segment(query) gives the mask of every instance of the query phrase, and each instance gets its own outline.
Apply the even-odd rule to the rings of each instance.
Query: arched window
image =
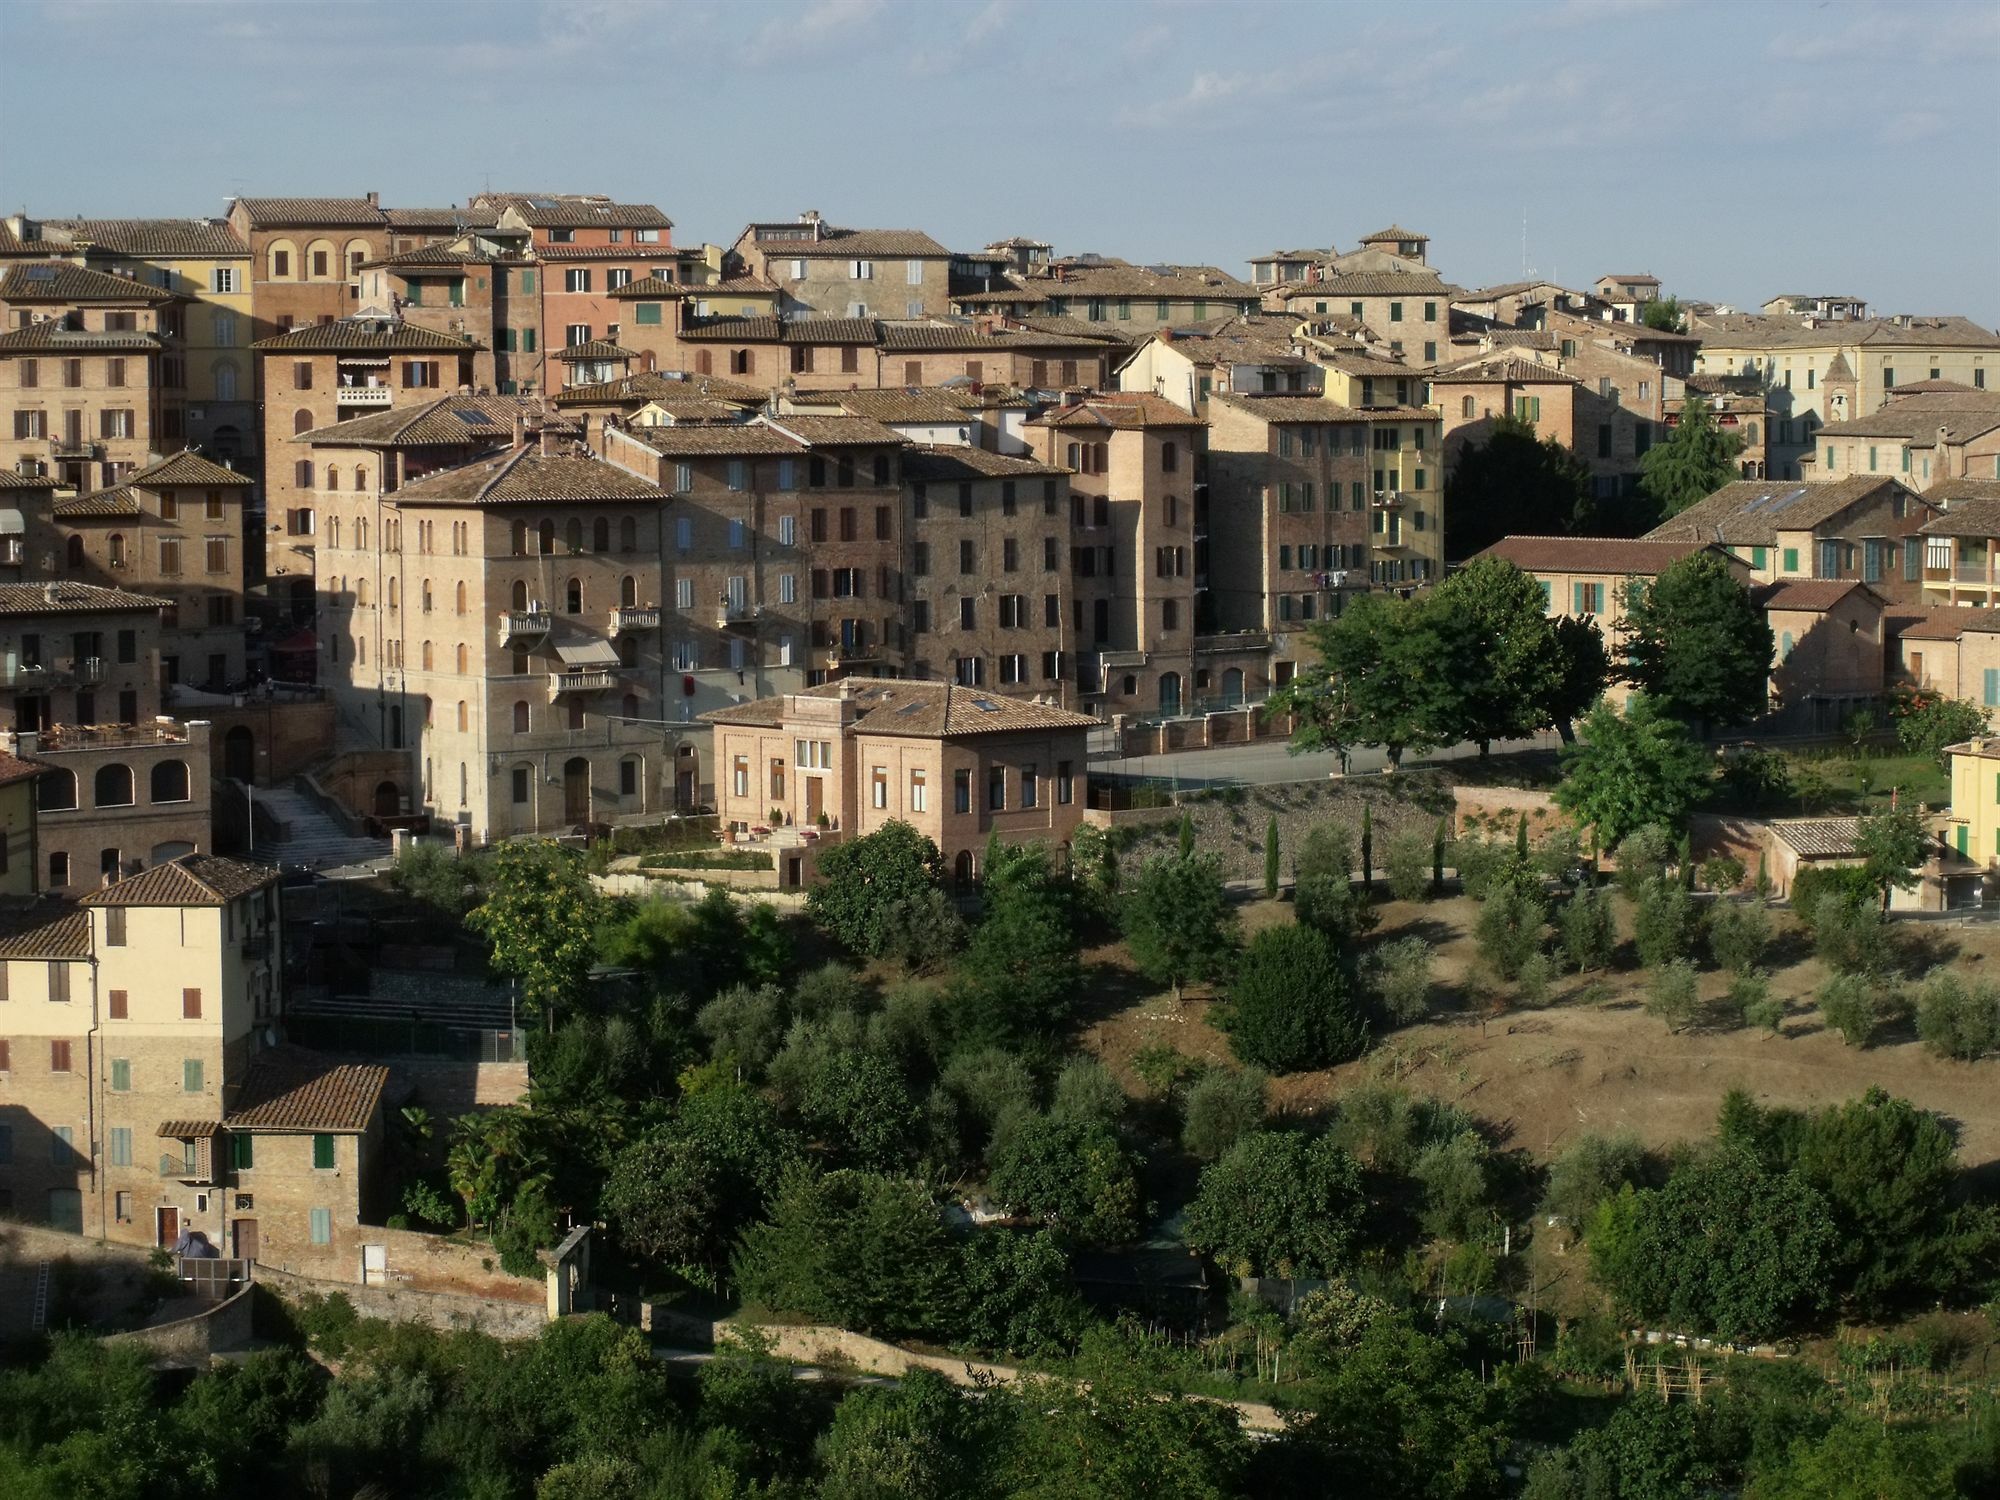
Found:
[[[421,642],[420,653],[420,662],[422,670],[431,670],[433,666],[433,643],[427,639]]]
[[[956,858],[954,871],[956,884],[962,890],[968,890],[973,886],[975,872],[974,857],[970,850],[961,850]]]
[[[454,647],[454,670],[461,675],[466,674],[468,667],[468,649],[465,643],[461,642]]]
[[[433,596],[431,580],[426,578],[421,581],[421,610],[425,613],[431,612],[433,608]]]
[[[119,763],[112,763],[99,768],[94,778],[94,807],[128,806],[134,804],[134,780],[130,767]]]
[[[213,366],[213,375],[216,397],[219,402],[230,402],[236,400],[238,374],[233,362],[223,361]]]
[[[582,552],[583,538],[583,527],[580,518],[572,517],[565,528],[565,542],[566,550],[571,556]]]
[[[357,467],[355,472],[354,489],[359,490],[366,490],[368,481],[368,470],[364,467]]]
[[[368,519],[364,516],[355,518],[355,541],[356,549],[364,551],[368,549],[369,533]]]
[[[399,610],[400,594],[399,580],[392,575],[388,581],[387,592],[387,604],[389,612],[394,613]]]
[[[324,488],[329,491],[338,491],[340,487],[338,466],[329,465],[326,471]]]
[[[623,696],[621,703],[621,715],[628,723],[637,719],[639,715],[639,700],[636,694],[628,693]]]
[[[610,528],[608,518],[600,516],[593,523],[592,547],[593,551],[601,553],[610,551]]]
[[[567,581],[565,588],[565,606],[566,612],[574,615],[583,613],[583,588],[580,579],[573,577]]]
[[[632,575],[626,575],[621,578],[620,589],[620,602],[622,606],[631,607],[638,605],[636,576]]]
[[[516,611],[525,611],[528,607],[528,595],[526,580],[516,579],[512,585],[511,598],[511,608]]]
[[[67,566],[72,570],[81,570],[85,564],[85,550],[83,537],[78,534],[73,534],[66,539],[65,548]]]
[[[369,580],[365,577],[357,579],[355,591],[358,606],[367,607],[371,604]]]
[[[293,419],[294,435],[303,434],[312,428],[314,424],[313,414],[310,409],[300,408],[295,410]]]
[[[462,733],[466,732],[468,727],[468,703],[464,700],[459,700],[456,705],[457,730]]]
[[[337,549],[341,546],[341,519],[336,515],[329,517],[327,522],[329,547]]]
[[[1466,394],[1461,401],[1461,414],[1463,418],[1474,418],[1476,409],[1474,395]]]
[[[554,554],[555,540],[555,528],[552,520],[544,519],[540,524],[538,530],[538,552],[545,556]]]
[[[150,772],[150,800],[154,803],[183,802],[190,800],[190,778],[187,763],[177,760],[157,762]]]
[[[267,266],[269,279],[283,281],[293,280],[301,271],[298,261],[298,253],[292,242],[287,239],[273,241],[267,250]]]
[[[529,731],[530,725],[530,706],[526,700],[518,700],[514,703],[512,719],[514,732],[519,733],[525,733]]]
[[[36,800],[38,809],[42,811],[71,810],[78,806],[78,785],[75,773],[67,770],[51,770],[38,777],[36,783]]]
[[[514,556],[527,556],[527,524],[525,520],[517,519],[511,525],[511,549]]]
[[[107,554],[110,565],[115,568],[127,566],[127,542],[124,534],[113,532],[107,539]]]
[[[631,516],[621,518],[619,532],[619,551],[626,553],[635,552],[637,545],[637,531],[635,518]]]
[[[295,487],[308,490],[314,488],[314,466],[311,460],[301,459],[295,463]]]
[[[455,613],[459,615],[465,615],[467,607],[467,588],[465,582],[459,581],[455,586],[454,598],[455,602]]]

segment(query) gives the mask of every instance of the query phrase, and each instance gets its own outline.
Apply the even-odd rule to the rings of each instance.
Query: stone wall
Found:
[[[203,708],[203,714],[213,725],[213,759],[218,774],[229,775],[241,767],[231,765],[232,746],[249,737],[251,766],[256,786],[269,786],[286,781],[324,759],[334,742],[334,713],[331,701],[322,700],[247,702],[239,706]],[[233,742],[232,731],[241,731]]]
[[[259,1266],[256,1280],[287,1301],[297,1301],[309,1294],[329,1295],[336,1292],[347,1298],[361,1316],[392,1321],[416,1322],[445,1331],[477,1330],[502,1339],[525,1339],[537,1336],[547,1320],[540,1283],[520,1282],[531,1289],[535,1300],[527,1303],[438,1291],[414,1290],[399,1286],[361,1286],[286,1273]]]
[[[130,1344],[145,1347],[157,1358],[176,1365],[206,1366],[210,1356],[246,1347],[252,1336],[253,1285],[245,1284],[223,1301],[212,1303],[169,1303],[169,1309],[184,1306],[196,1309],[185,1315],[144,1328],[108,1336],[102,1341],[107,1344]]]

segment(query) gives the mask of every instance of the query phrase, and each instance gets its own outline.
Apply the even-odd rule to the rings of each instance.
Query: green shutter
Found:
[[[132,1133],[129,1127],[112,1127],[109,1133],[109,1161],[112,1166],[131,1166]]]
[[[184,1059],[183,1088],[186,1093],[199,1093],[203,1091],[204,1081],[204,1068],[202,1059]]]
[[[662,305],[656,302],[640,302],[635,305],[634,323],[638,325],[657,326],[662,324]]]
[[[535,291],[535,271],[531,269],[524,269],[521,273],[521,292],[531,294]]]
[[[1990,707],[2000,706],[2000,669],[1986,668],[1983,675],[1983,704]]]
[[[336,1137],[325,1132],[313,1135],[313,1165],[315,1169],[333,1169],[336,1165]]]
[[[245,1133],[234,1133],[230,1136],[231,1148],[231,1162],[232,1168],[239,1171],[254,1168],[254,1137]]]
[[[1541,580],[1540,585],[1543,595],[1545,612],[1552,609],[1553,597],[1553,586],[1550,580]]]
[[[1798,553],[1796,548],[1785,548],[1782,552],[1782,571],[1787,574],[1794,573],[1798,570]]]
[[[115,1092],[125,1092],[130,1090],[130,1061],[126,1059],[112,1059],[110,1067],[110,1089]]]
[[[522,351],[528,353],[536,353],[537,341],[537,331],[531,327],[522,330]]]
[[[422,283],[416,280],[409,280],[406,285],[405,303],[409,306],[422,306]]]
[[[1957,852],[1962,856],[1968,855],[1968,827],[1964,825],[1959,825],[1956,830],[1955,844]]]
[[[329,1209],[322,1207],[315,1207],[310,1210],[310,1238],[313,1245],[326,1245],[331,1243],[331,1214]]]

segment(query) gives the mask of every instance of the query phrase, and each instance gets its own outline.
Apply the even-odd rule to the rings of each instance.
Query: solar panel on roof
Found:
[[[49,266],[32,266],[24,269],[25,278],[31,280],[54,280],[56,275],[56,268]]]
[[[462,422],[469,426],[477,427],[486,425],[486,419],[483,413],[461,409],[454,409],[453,414]]]
[[[896,710],[898,716],[907,716],[920,710],[923,706],[922,701],[913,701]]]
[[[986,713],[1001,713],[1000,707],[989,699],[977,696],[973,701],[976,708]]]

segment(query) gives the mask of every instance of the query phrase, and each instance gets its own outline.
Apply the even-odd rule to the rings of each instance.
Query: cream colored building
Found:
[[[1095,719],[1056,707],[943,683],[853,679],[709,713],[715,729],[720,822],[739,840],[771,850],[781,886],[810,883],[815,850],[831,840],[865,836],[893,821],[907,822],[936,843],[954,880],[963,887],[982,875],[985,846],[992,835],[1007,843],[1042,842],[1055,851],[1067,846],[1087,807],[1087,738]]]
[[[1946,381],[1926,382],[1898,389],[1878,412],[1825,426],[1820,432],[1816,451],[1801,462],[1807,478],[1832,479],[1872,473],[1894,474],[1913,488],[1929,491],[1938,483],[1957,479],[2000,480],[2000,389],[1984,391]]]

